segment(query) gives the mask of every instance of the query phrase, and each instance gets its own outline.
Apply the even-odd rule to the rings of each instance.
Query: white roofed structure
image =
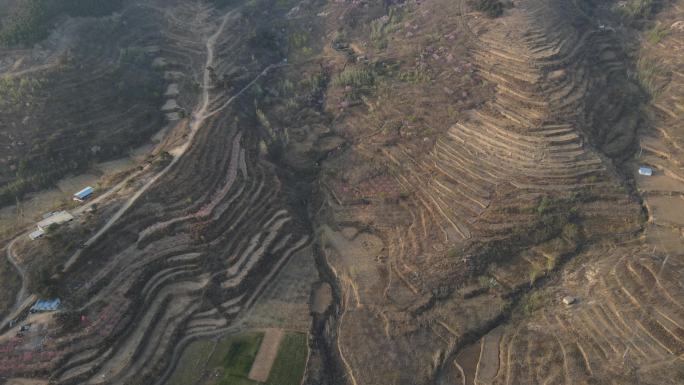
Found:
[[[45,231],[41,229],[37,229],[29,234],[29,238],[32,240],[34,240],[42,237],[45,233]]]
[[[49,226],[54,224],[59,225],[71,221],[74,217],[68,212],[64,211],[60,211],[54,213],[50,216],[38,222],[37,226],[39,230],[46,230]]]
[[[647,166],[641,166],[638,171],[640,175],[648,176],[652,176],[653,172],[652,168]]]

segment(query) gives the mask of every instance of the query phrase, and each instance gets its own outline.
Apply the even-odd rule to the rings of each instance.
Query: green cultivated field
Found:
[[[214,353],[210,359],[207,366],[209,372],[216,376],[205,383],[213,385],[249,385],[258,383],[247,379],[251,366],[258,351],[264,334],[260,332],[256,332],[227,337],[219,342]]]
[[[267,385],[300,385],[305,370],[308,351],[307,338],[306,334],[298,333],[287,333],[282,339],[276,359],[271,369],[267,383]]]
[[[185,385],[189,384],[208,385],[263,385],[247,378],[253,362],[261,344],[264,334],[260,332],[251,332],[225,337],[218,341],[212,340],[199,340],[192,343],[185,349],[175,370],[167,383],[169,385]],[[304,373],[308,353],[307,338],[306,334],[290,332],[284,335],[266,385],[300,385]]]

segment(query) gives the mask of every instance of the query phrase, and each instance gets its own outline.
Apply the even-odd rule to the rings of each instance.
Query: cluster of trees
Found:
[[[9,112],[13,112],[21,105],[29,101],[30,101],[30,96],[47,84],[48,80],[44,78],[40,78],[31,76],[23,76],[25,77],[16,78],[4,77],[0,78],[0,107]]]
[[[62,163],[52,163],[50,167],[41,172],[31,172],[35,167],[23,159],[20,163],[19,171],[17,177],[9,183],[0,186],[0,207],[15,203],[17,199],[23,198],[27,193],[52,184],[58,180],[64,174],[79,168],[78,164],[61,162]],[[50,164],[49,160],[46,164]]]
[[[51,298],[57,296],[58,294],[61,282],[56,273],[56,269],[48,267],[37,267],[30,271],[30,277],[31,291],[43,298]]]
[[[21,0],[4,20],[0,23],[0,44],[6,46],[26,44],[33,44],[47,37],[55,18],[64,14],[71,16],[102,16],[107,15],[120,8],[124,0]]]
[[[500,16],[503,14],[504,6],[502,2],[498,0],[468,0],[469,6],[475,10],[482,13],[491,18],[495,18]]]
[[[23,43],[27,43],[39,41],[46,37],[48,32],[49,12],[47,0],[24,0],[18,4],[12,13],[3,20],[0,29],[0,44],[8,46]]]

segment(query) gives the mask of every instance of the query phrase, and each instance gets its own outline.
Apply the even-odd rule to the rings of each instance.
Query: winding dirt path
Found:
[[[7,315],[0,323],[0,329],[2,328],[13,318],[16,311],[28,297],[28,281],[26,272],[17,262],[13,250],[13,246],[19,238],[18,236],[8,244],[6,248],[6,258],[13,266],[17,271],[20,277],[22,284],[20,291],[17,293],[14,306],[9,310]],[[23,237],[26,234],[22,234]]]

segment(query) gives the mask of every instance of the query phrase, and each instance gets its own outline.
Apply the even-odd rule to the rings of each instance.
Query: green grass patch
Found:
[[[31,101],[30,97],[39,91],[44,89],[49,83],[47,79],[33,76],[13,77],[0,77],[0,106],[13,111],[17,109],[17,105],[25,104],[26,102]]]
[[[225,376],[215,381],[211,381],[205,384],[210,385],[259,385],[259,383],[245,378],[233,376]]]
[[[646,32],[646,36],[649,42],[653,44],[657,44],[669,34],[669,29],[665,26],[658,24]]]
[[[226,373],[235,376],[247,377],[251,368],[257,353],[261,345],[261,341],[264,337],[264,333],[258,332],[248,333],[228,337],[220,341],[209,363],[209,367],[222,367]]]
[[[304,55],[309,55],[312,53],[312,49],[310,46],[310,35],[307,31],[301,30],[295,30],[289,33],[288,39],[288,43],[290,48],[293,52],[298,52]]]
[[[238,3],[234,0],[209,0],[209,3],[213,4],[216,8],[223,8],[229,5],[235,5],[235,3]]]
[[[629,0],[625,3],[621,3],[616,9],[619,14],[621,14],[625,22],[632,24],[648,18],[654,13],[656,6],[656,0]]]
[[[263,332],[253,332],[236,335],[228,336],[218,341],[207,339],[194,341],[185,349],[177,366],[167,384],[172,385],[185,385],[189,384],[208,385],[258,385],[260,384],[247,378],[250,370],[263,338]]]
[[[397,31],[401,28],[401,23],[405,11],[397,7],[389,7],[388,14],[380,18],[374,20],[370,22],[370,39],[374,44],[376,48],[381,50],[387,48],[388,42],[387,40],[389,35]]]
[[[430,81],[430,76],[426,73],[417,69],[401,72],[398,77],[400,81],[408,83],[416,84],[421,83],[426,83]]]
[[[212,373],[219,374],[208,384],[217,385],[254,385],[258,383],[247,379],[252,364],[261,344],[263,337],[263,333],[259,332],[253,332],[227,337],[221,340],[218,344],[214,353],[207,364],[207,369]]]
[[[302,333],[286,333],[282,340],[274,363],[271,369],[266,385],[300,385],[306,365],[308,350],[307,335]]]
[[[549,293],[543,290],[539,289],[525,294],[521,299],[519,305],[519,309],[523,316],[529,316],[536,311],[547,306],[551,305],[551,299]]]
[[[362,88],[367,88],[372,86],[374,82],[374,77],[372,72],[364,68],[360,68],[348,67],[343,70],[338,76],[333,79],[333,86],[339,87],[343,87],[348,86]]]

